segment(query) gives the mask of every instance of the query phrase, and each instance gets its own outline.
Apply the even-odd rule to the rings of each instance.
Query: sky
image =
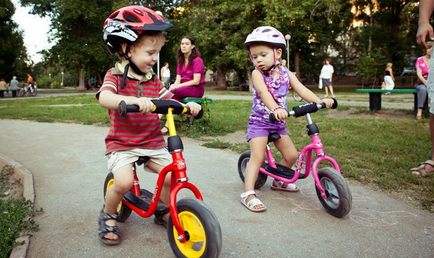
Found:
[[[16,9],[15,13],[11,18],[19,25],[19,29],[23,31],[24,43],[31,58],[35,63],[42,61],[42,56],[36,53],[37,52],[51,47],[51,45],[48,41],[47,34],[49,30],[50,21],[49,18],[41,18],[38,16],[29,14],[30,7],[21,7],[18,0],[12,0],[13,3]]]

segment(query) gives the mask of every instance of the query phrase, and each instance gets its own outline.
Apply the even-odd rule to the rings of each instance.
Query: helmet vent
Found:
[[[124,19],[129,22],[139,23],[141,20],[139,18],[132,14],[128,12],[125,12],[124,15]]]
[[[114,12],[111,16],[110,15],[108,19],[113,19],[119,14],[119,10],[118,12]]]

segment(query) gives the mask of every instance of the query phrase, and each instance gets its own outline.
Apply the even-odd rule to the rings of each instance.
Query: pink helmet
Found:
[[[282,33],[278,30],[273,27],[269,26],[262,26],[253,30],[247,37],[244,44],[247,49],[249,49],[252,44],[257,43],[264,43],[269,44],[276,48],[280,48],[283,50],[287,49],[286,48],[286,42],[284,37]]]

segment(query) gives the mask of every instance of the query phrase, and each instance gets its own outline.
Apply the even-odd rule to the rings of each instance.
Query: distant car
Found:
[[[407,75],[416,74],[416,68],[414,67],[404,67],[403,72],[402,70],[401,76]]]

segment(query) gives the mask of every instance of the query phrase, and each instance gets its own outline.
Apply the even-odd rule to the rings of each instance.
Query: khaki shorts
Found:
[[[427,89],[429,100],[429,112],[432,114],[434,114],[434,58],[431,58],[430,61],[430,66],[427,84]]]
[[[113,152],[107,155],[108,159],[108,169],[112,172],[116,172],[120,168],[126,165],[131,164],[138,160],[138,157],[142,156],[146,156],[150,157],[150,161],[159,165],[163,167],[168,165],[172,162],[172,158],[166,148],[158,149],[140,149],[135,149],[127,150],[125,151]],[[145,171],[150,172],[157,173],[160,171],[153,171],[147,168],[147,164],[144,164]]]

